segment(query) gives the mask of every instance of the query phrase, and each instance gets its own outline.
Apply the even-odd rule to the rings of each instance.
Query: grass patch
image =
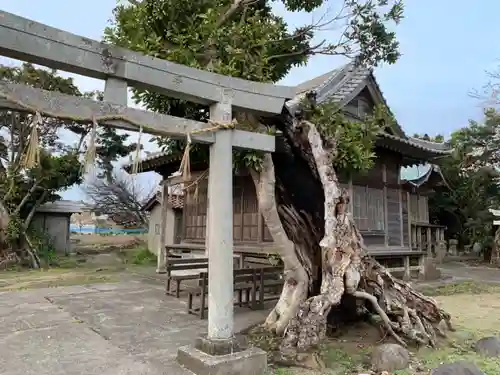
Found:
[[[149,251],[145,246],[141,246],[133,249],[128,250],[124,250],[119,253],[120,257],[124,260],[124,263],[143,266],[151,266],[157,264],[157,256]]]
[[[486,374],[500,374],[500,358],[488,358],[475,353],[473,348],[474,344],[481,336],[465,331],[459,331],[450,336],[450,340],[445,343],[439,348],[434,350],[429,348],[424,348],[416,352],[413,365],[411,369],[401,370],[394,372],[394,375],[425,375],[429,374],[431,370],[443,363],[450,363],[460,361],[465,361],[474,363]]]
[[[0,291],[14,291],[52,287],[70,286],[77,285],[86,285],[100,283],[114,283],[120,280],[120,274],[115,271],[107,271],[97,272],[93,269],[68,269],[55,268],[51,269],[32,270],[16,271],[10,271],[2,273],[2,277],[0,280]]]
[[[424,287],[419,290],[423,293],[428,296],[448,296],[460,294],[479,294],[500,293],[500,284],[494,284],[484,283],[472,281],[464,281],[462,282],[445,284],[434,287]]]
[[[365,348],[359,348],[359,350],[352,352],[333,346],[325,345],[324,349],[322,350],[321,357],[326,367],[331,370],[331,373],[340,375],[353,373],[357,374],[363,371],[367,366],[369,358],[369,350]]]
[[[41,281],[33,281],[26,283],[23,285],[18,284],[10,287],[6,290],[12,291],[19,290],[23,290],[45,288],[61,287],[66,286],[83,285],[87,285],[103,283],[115,283],[119,281],[119,278],[115,275],[79,275],[79,276],[60,278],[56,278],[51,280]]]
[[[265,373],[265,375],[295,375],[293,371],[291,369],[285,368],[270,368],[272,369],[268,369]]]
[[[392,372],[391,375],[429,375],[430,371],[443,363],[449,363],[459,361],[467,361],[475,363],[485,374],[500,374],[500,358],[487,358],[475,353],[473,346],[478,339],[485,336],[466,330],[461,330],[449,334],[449,338],[441,343],[437,349],[423,348],[419,350],[410,348],[412,355],[410,368]],[[362,373],[370,373],[370,354],[372,350],[379,343],[375,342],[368,342],[362,347],[355,345],[356,339],[351,334],[343,336],[341,340],[333,340],[326,344],[321,353],[322,358],[327,368],[325,372],[316,372],[316,375],[322,374],[343,375],[356,375]]]
[[[141,245],[133,249],[117,251],[107,254],[61,256],[56,259],[52,267],[36,270],[19,267],[15,267],[0,273],[0,291],[11,291],[52,287],[95,284],[98,283],[111,283],[118,282],[122,276],[126,273],[127,263],[130,268],[156,265],[157,260],[155,255],[150,253],[145,247]]]

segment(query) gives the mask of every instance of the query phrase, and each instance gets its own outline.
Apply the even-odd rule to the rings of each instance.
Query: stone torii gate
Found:
[[[289,87],[258,83],[225,76],[187,67],[79,36],[0,10],[0,55],[94,78],[105,80],[104,103],[91,100],[4,82],[0,82],[0,108],[22,111],[38,112],[43,115],[82,122],[89,122],[94,119],[105,125],[128,130],[138,130],[142,126],[147,133],[172,137],[186,137],[190,132],[205,128],[209,124],[127,107],[127,90],[129,86],[151,90],[173,97],[210,105],[210,120],[223,124],[231,122],[233,110],[249,111],[260,114],[280,114],[285,101],[294,97],[294,90]],[[200,133],[192,136],[192,141],[210,144],[208,205],[208,219],[209,233],[207,241],[209,260],[209,286],[210,306],[208,314],[208,337],[201,340],[203,345],[197,348],[212,348],[204,353],[199,350],[186,348],[182,350],[183,364],[191,363],[185,358],[191,356],[197,371],[203,372],[202,362],[212,367],[217,363],[225,368],[227,374],[235,373],[244,374],[248,371],[257,375],[256,368],[265,367],[265,355],[256,351],[235,353],[231,359],[226,355],[219,361],[211,355],[233,353],[233,280],[232,148],[240,148],[274,152],[275,141],[273,136],[237,130],[225,130],[212,133]],[[227,367],[232,362],[244,361],[246,366],[239,365],[237,372]],[[255,363],[249,362],[254,357]]]

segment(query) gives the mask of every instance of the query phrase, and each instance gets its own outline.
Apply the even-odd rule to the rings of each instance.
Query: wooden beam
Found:
[[[383,163],[382,166],[382,173],[383,189],[384,201],[383,199],[384,209],[384,240],[385,246],[389,246],[389,238],[388,217],[388,199],[387,178],[387,167],[385,163]]]
[[[103,101],[95,101],[87,98],[68,95],[58,92],[39,89],[25,85],[8,83],[0,80],[0,108],[31,112],[39,111],[43,115],[83,123],[92,122],[94,117],[101,123],[105,123],[117,128],[137,131],[142,124],[145,131],[152,134],[174,137],[183,136],[189,132],[203,128],[207,125],[200,122],[152,112]],[[198,138],[203,142],[204,135]],[[211,138],[207,140],[208,144],[212,142]]]
[[[234,108],[272,114],[281,114],[285,100],[295,97],[295,88],[254,82],[213,73],[174,63],[103,43],[80,36],[0,10],[0,55],[50,67],[98,79],[116,78],[127,82],[129,86],[160,92],[169,96],[205,104],[210,104],[221,101],[223,96],[231,95]]]
[[[413,237],[411,221],[411,213],[410,198],[411,200],[410,193],[408,192],[404,192],[402,193],[407,195],[407,211],[408,221],[407,225],[408,227],[408,231],[409,245],[410,249],[413,249]]]
[[[401,246],[404,246],[404,230],[403,209],[403,205],[402,194],[403,194],[400,175],[399,173],[398,176],[398,190],[399,206],[400,226],[400,237],[401,243],[400,241]],[[399,172],[400,173],[400,167],[398,170]]]
[[[53,91],[38,89],[24,85],[8,83],[0,80],[0,108],[19,111],[34,112],[38,110],[43,115],[85,123],[91,122],[94,117],[102,124],[125,130],[138,131],[140,126],[143,126],[144,131],[150,134],[165,136],[175,138],[185,138],[187,133],[207,127],[206,123],[143,110],[103,101],[96,101],[81,97],[72,96]],[[226,130],[232,133],[233,148],[261,150],[267,152],[275,152],[275,137],[270,135],[237,130]],[[214,133],[192,134],[192,140],[195,142],[212,144],[215,140]]]
[[[162,181],[161,185],[162,189],[162,196],[160,208],[160,237],[157,244],[157,273],[166,273],[167,267],[168,258],[168,254],[166,250],[166,232],[167,228],[168,206],[168,185],[166,181]],[[171,222],[170,225],[174,225]]]

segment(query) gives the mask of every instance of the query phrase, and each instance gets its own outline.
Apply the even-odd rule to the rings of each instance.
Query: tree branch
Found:
[[[15,216],[19,215],[23,207],[28,201],[34,192],[38,189],[40,185],[45,179],[43,176],[42,178],[34,183],[29,190],[25,195],[19,204],[14,211],[13,214]],[[46,193],[45,191],[44,194]]]
[[[25,231],[28,230],[28,229],[35,214],[37,209],[39,208],[42,203],[46,199],[48,192],[45,190],[40,197],[39,197],[30,211],[23,224]]]

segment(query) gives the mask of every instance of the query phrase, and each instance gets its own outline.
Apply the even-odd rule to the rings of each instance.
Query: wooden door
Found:
[[[174,216],[174,244],[178,244],[181,243],[182,239],[182,214],[181,212],[176,210]]]

